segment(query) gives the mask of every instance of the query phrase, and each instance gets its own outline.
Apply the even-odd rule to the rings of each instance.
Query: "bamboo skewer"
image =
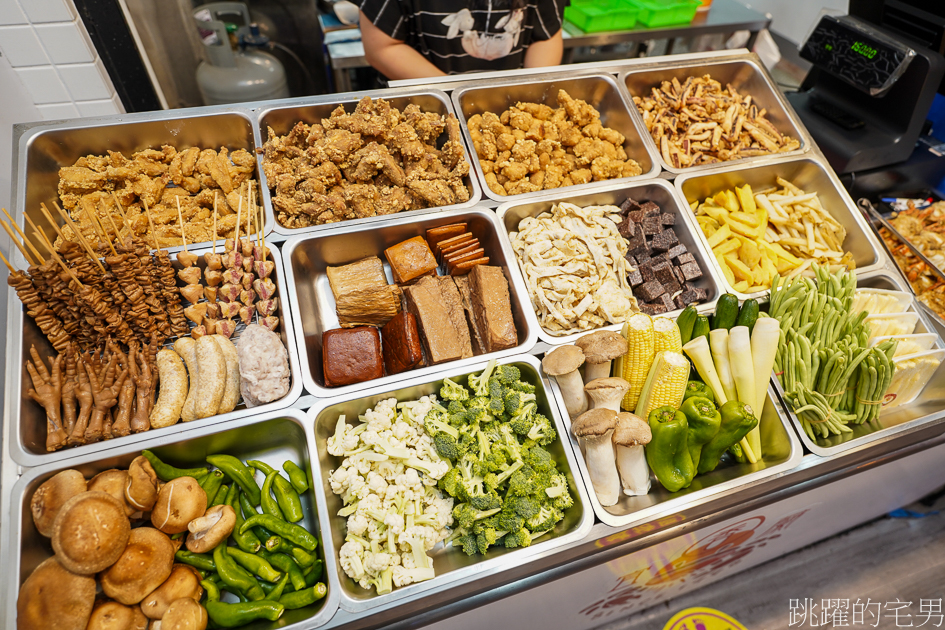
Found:
[[[146,212],[154,245],[156,250],[157,249],[160,253],[161,249],[156,237],[156,233],[149,208],[146,202],[142,199]]]
[[[181,206],[180,205],[179,196],[175,196],[180,227],[181,233],[181,238],[183,243],[184,251],[188,253],[186,237],[184,231],[184,226],[182,218]]]
[[[50,249],[50,253],[57,262],[80,288],[84,288],[84,287],[72,270],[65,264],[48,241],[48,240],[38,234],[35,235],[43,240],[44,240]]]
[[[124,225],[128,226],[128,221],[123,208],[114,190],[112,192],[112,197],[113,199],[119,214],[122,218]]]
[[[40,264],[45,264],[46,261],[29,239],[13,218],[5,208],[1,209],[8,219],[10,224],[18,233],[27,247],[28,247]]]
[[[0,219],[0,223],[11,239],[27,261],[30,266],[36,264],[29,253],[25,248],[25,247],[19,240],[16,234],[4,220]]]
[[[11,274],[15,273],[15,269],[5,257],[2,252],[1,250],[0,253],[0,258],[4,263],[7,267],[10,273]]]
[[[241,193],[239,197],[237,219],[236,226],[236,230],[234,242],[234,248],[239,248],[239,238],[241,217],[242,205],[243,198]]]
[[[114,240],[117,240],[120,244],[121,240],[121,236],[120,231],[117,227],[112,217],[112,213],[108,209],[104,202],[105,201],[101,201],[102,208],[105,214],[108,219],[115,234]]]
[[[215,248],[217,237],[217,205],[218,193],[214,190],[213,215],[213,234],[212,249],[212,253],[215,254]]]
[[[26,220],[34,231],[34,232],[38,232],[43,236],[42,243],[48,250],[48,245],[45,244],[49,239],[45,236],[45,232],[35,224],[32,220],[28,215],[24,214]],[[45,261],[42,262],[45,264]]]
[[[91,223],[93,224],[93,228],[96,232],[105,242],[109,249],[111,249],[113,255],[117,257],[117,253],[113,246],[106,229],[97,214],[93,209],[86,208],[86,215]]]
[[[44,203],[41,203],[41,210],[43,214],[47,220],[52,226],[64,243],[67,240],[57,224],[48,210]]]
[[[70,216],[54,201],[54,206],[65,221],[73,231],[80,243],[92,259],[99,267],[104,274],[105,270],[95,253]]]

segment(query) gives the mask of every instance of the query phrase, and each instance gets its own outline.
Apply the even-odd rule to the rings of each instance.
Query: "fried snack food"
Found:
[[[542,103],[518,102],[500,115],[490,112],[471,116],[466,123],[488,186],[494,192],[501,195],[513,195],[596,181],[635,176],[643,173],[640,164],[628,157],[624,148],[625,137],[618,131],[602,126],[599,112],[585,101],[571,98],[565,90],[558,90],[556,109]]]
[[[903,237],[907,239],[928,259],[940,270],[945,270],[945,224],[945,202],[938,201],[921,210],[917,210],[913,207],[897,213],[890,221],[893,226]]]
[[[391,267],[393,277],[395,282],[399,284],[410,284],[420,277],[430,275],[436,275],[437,262],[423,237],[417,236],[385,249],[384,253]]]
[[[469,193],[463,180],[469,171],[457,120],[453,114],[447,116],[423,111],[415,104],[408,105],[402,112],[383,99],[364,97],[350,115],[341,104],[327,118],[311,125],[299,121],[287,135],[279,135],[270,127],[264,148],[264,173],[273,192],[272,201],[277,221],[286,228],[297,228],[465,202],[469,200]],[[438,150],[437,141],[445,130],[448,140]]]
[[[256,191],[257,182],[253,178],[256,166],[255,157],[243,148],[230,152],[225,146],[217,150],[192,147],[182,150],[165,144],[160,150],[148,149],[133,153],[130,159],[118,152],[109,151],[107,156],[90,155],[78,159],[73,166],[60,168],[58,190],[62,203],[85,238],[94,242],[98,233],[96,221],[105,226],[129,224],[132,233],[145,238],[150,246],[171,247],[183,244],[177,210],[179,200],[187,244],[213,240],[213,206],[216,197],[218,237],[231,237],[235,232],[240,199],[243,198],[242,233],[255,231],[254,224],[248,231],[246,225],[251,224],[248,201],[249,190]],[[76,240],[70,225],[61,228],[67,240]],[[145,206],[150,209],[152,232]],[[129,234],[121,227],[123,237]]]
[[[382,326],[390,319],[401,311],[401,289],[396,285],[388,285],[382,261],[374,255],[349,264],[336,267],[328,266],[326,272],[335,300],[339,322],[343,328],[349,328],[366,325]]]
[[[412,313],[402,311],[385,324],[381,330],[384,365],[388,374],[398,374],[423,365],[422,347],[415,317]]]
[[[591,206],[581,208],[573,204],[563,202],[554,205],[551,211],[523,219],[519,224],[517,232],[511,232],[509,237],[527,285],[530,299],[543,329],[550,334],[559,336],[625,321],[640,310],[627,279],[630,266],[627,260],[627,242],[619,233],[615,222],[606,217],[614,216],[619,220],[619,208],[612,206]]]
[[[634,96],[633,100],[639,111],[665,162],[673,167],[682,168],[749,157],[796,150],[801,145],[797,139],[783,134],[766,118],[767,111],[763,108],[759,109],[750,94],[740,94],[731,83],[723,88],[721,83],[707,74],[701,77],[688,77],[682,84],[675,78],[651,89],[649,96]]]
[[[908,246],[902,242],[891,232],[885,228],[880,228],[879,232],[897,264],[908,280],[918,299],[927,306],[941,318],[945,321],[945,282],[925,263],[912,253]]]
[[[328,330],[323,333],[322,344],[323,370],[326,387],[333,387],[347,385],[376,379],[383,376],[383,363],[381,351],[381,337],[377,328],[370,326],[363,326],[354,328]]]

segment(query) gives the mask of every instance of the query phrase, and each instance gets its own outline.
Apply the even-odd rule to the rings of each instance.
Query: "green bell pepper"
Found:
[[[681,412],[670,406],[657,407],[649,413],[648,420],[652,435],[652,439],[645,447],[646,460],[660,482],[669,492],[675,492],[691,485],[696,469],[693,465],[687,443],[688,427],[686,416]]]
[[[713,402],[706,398],[699,396],[692,396],[684,400],[679,410],[686,416],[688,427],[688,446],[693,466],[698,469],[703,446],[707,443],[718,433],[721,422],[721,417]]]
[[[754,415],[750,406],[740,401],[732,400],[724,404],[719,410],[721,417],[721,423],[718,433],[703,447],[698,470],[700,474],[712,471],[716,468],[723,453],[742,439],[750,431],[757,426],[758,420]]]
[[[705,398],[707,398],[710,402],[715,403],[715,399],[714,394],[709,386],[700,381],[694,380],[689,380],[684,391],[684,400],[688,399],[695,396]]]

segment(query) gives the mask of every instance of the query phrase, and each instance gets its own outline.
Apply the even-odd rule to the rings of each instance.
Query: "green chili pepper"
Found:
[[[281,597],[286,587],[289,583],[289,574],[284,574],[281,580],[275,585],[264,583],[261,585],[266,594],[266,599],[270,601],[278,601]]]
[[[293,548],[293,546],[287,542],[280,536],[272,536],[267,539],[264,546],[267,551],[274,553],[284,553],[289,554]]]
[[[209,619],[220,627],[229,628],[239,627],[259,619],[265,619],[273,622],[280,618],[285,609],[284,604],[267,600],[249,602],[229,604],[218,601],[208,602],[205,606]]]
[[[648,420],[652,435],[652,439],[645,447],[646,460],[660,482],[671,493],[690,486],[696,469],[693,465],[687,444],[688,426],[686,416],[669,405],[657,408],[650,412]]]
[[[727,450],[738,463],[747,463],[748,461],[740,444],[736,443]]]
[[[211,556],[204,554],[195,553],[185,550],[180,550],[175,553],[175,558],[177,561],[208,572],[216,571],[216,566]]]
[[[307,478],[307,474],[296,464],[290,460],[288,460],[283,463],[283,468],[289,476],[289,480],[292,485],[299,494],[307,492],[309,488],[309,484]]]
[[[229,555],[225,540],[214,549],[213,556],[218,574],[225,585],[237,591],[245,593],[249,599],[256,601],[264,599],[265,595],[255,578],[236,563]]]
[[[267,464],[258,460],[250,460],[249,463],[267,475],[267,477],[273,473],[277,473],[273,481],[274,487],[273,491],[284,519],[290,522],[297,522],[302,519],[304,515],[301,500],[293,485],[274,469]],[[262,496],[262,501],[266,501],[264,492]],[[263,509],[266,512],[265,506]]]
[[[686,416],[688,428],[687,442],[693,466],[696,470],[699,464],[703,446],[711,440],[719,430],[722,415],[716,410],[714,403],[707,399],[700,396],[694,396],[684,400],[680,408],[681,412]]]
[[[165,463],[158,458],[154,453],[149,450],[143,450],[142,455],[150,462],[158,477],[163,481],[170,481],[177,478],[188,476],[199,480],[210,472],[207,467],[184,469],[180,469]]]
[[[314,585],[321,577],[323,573],[323,564],[321,559],[318,559],[313,565],[305,574],[306,585],[310,587]]]
[[[302,527],[293,523],[288,523],[268,514],[257,514],[247,519],[242,526],[240,530],[245,530],[256,525],[260,525],[310,552],[315,550],[317,546],[317,538],[312,534]]]
[[[280,553],[270,553],[261,549],[259,556],[269,562],[271,565],[288,574],[293,587],[297,590],[301,590],[306,587],[306,583],[304,575],[301,569],[293,559],[287,555]]]
[[[754,415],[750,406],[740,401],[734,400],[726,402],[719,410],[721,419],[719,431],[702,449],[701,460],[697,469],[700,474],[712,471],[716,468],[722,455],[727,449],[736,444],[758,424],[758,420]]]
[[[225,501],[235,512],[236,518],[234,529],[231,536],[241,550],[251,553],[254,553],[260,549],[262,544],[253,531],[239,532],[240,527],[244,521],[239,499],[241,494],[238,484],[234,483],[230,488]]]
[[[317,559],[301,548],[293,546],[291,549],[290,554],[301,567],[307,569],[313,566]]]
[[[225,485],[221,485],[215,496],[213,497],[208,506],[208,509],[215,506],[220,505],[226,504],[226,498],[229,492],[230,486]]]
[[[198,483],[205,492],[207,497],[208,503],[214,499],[217,493],[223,484],[224,476],[222,472],[218,470],[214,470],[200,481]]]
[[[221,595],[220,590],[215,579],[209,578],[199,582],[204,589],[207,596],[207,602],[219,602]]]
[[[277,501],[271,494],[273,484],[275,477],[278,473],[274,471],[267,475],[262,487],[261,498],[261,506],[264,514],[268,514],[285,521],[285,519]]]
[[[278,602],[288,609],[296,609],[308,606],[323,598],[327,593],[327,587],[322,583],[318,583],[314,587],[283,595]]]
[[[237,590],[234,594],[242,604],[250,601],[245,595],[238,591]]]
[[[249,500],[254,505],[258,505],[260,501],[260,492],[259,487],[251,471],[238,459],[230,455],[224,454],[217,454],[206,457],[206,461],[212,465],[217,467],[228,477],[239,485]]]
[[[265,559],[260,555],[245,552],[237,548],[228,549],[229,556],[240,565],[264,580],[271,582],[278,582],[281,578],[283,574],[278,571]]]
[[[715,399],[714,394],[709,386],[700,381],[689,380],[684,391],[684,400],[694,396],[706,398],[714,403]]]

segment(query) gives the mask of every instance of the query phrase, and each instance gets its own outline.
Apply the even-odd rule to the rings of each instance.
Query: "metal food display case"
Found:
[[[806,174],[829,182],[857,264],[860,285],[880,288],[909,286],[831,172],[818,148],[798,125],[803,155],[773,155],[681,174],[663,171],[626,92],[631,75],[647,72],[648,82],[677,77],[697,66],[711,73],[713,64],[746,63],[769,84],[771,79],[756,56],[737,51],[625,61],[602,72],[592,64],[502,73],[493,81],[459,77],[447,87],[459,116],[470,115],[469,94],[500,104],[515,89],[512,100],[593,76],[604,92],[614,90],[641,152],[651,160],[639,182],[607,181],[516,198],[484,199],[473,209],[433,209],[352,225],[325,226],[287,242],[276,226],[266,239],[279,263],[283,342],[293,357],[293,399],[288,409],[241,413],[222,423],[190,424],[54,454],[48,459],[21,446],[39,412],[22,401],[24,348],[35,340],[45,343],[11,290],[6,292],[6,331],[13,347],[7,352],[0,490],[3,525],[0,562],[15,569],[2,594],[7,625],[14,625],[16,593],[28,570],[51,552],[32,530],[27,507],[32,489],[52,472],[74,466],[88,474],[128,462],[145,445],[176,463],[196,462],[207,453],[231,448],[237,455],[290,455],[309,467],[314,486],[305,498],[308,520],[317,516],[330,595],[314,610],[252,627],[481,629],[487,623],[501,628],[514,623],[551,628],[592,628],[650,607],[839,532],[915,500],[937,487],[945,471],[945,396],[940,369],[916,402],[879,419],[885,427],[820,454],[796,425],[771,382],[762,421],[769,444],[763,467],[722,471],[702,487],[674,496],[659,491],[632,505],[626,502],[617,515],[604,511],[591,523],[594,500],[588,489],[580,447],[567,435],[559,435],[554,456],[568,465],[581,510],[558,525],[567,532],[527,550],[493,550],[480,562],[451,556],[448,549],[437,556],[438,579],[380,597],[365,597],[337,567],[335,553],[343,528],[324,478],[334,464],[325,454],[326,425],[340,412],[356,414],[386,395],[409,397],[432,391],[438,379],[479,369],[487,357],[373,383],[342,393],[321,390],[307,380],[298,349],[313,322],[284,314],[311,307],[317,278],[290,278],[292,259],[311,247],[312,260],[331,261],[331,241],[353,247],[359,233],[375,246],[392,233],[447,222],[466,213],[496,230],[520,313],[515,313],[521,346],[498,360],[518,362],[529,379],[543,383],[548,407],[561,433],[569,425],[553,384],[539,371],[537,358],[550,346],[571,339],[542,337],[507,241],[508,220],[519,210],[548,207],[553,199],[607,202],[637,191],[676,202],[679,214],[713,182],[740,182],[752,172]],[[355,102],[363,95],[349,94],[57,123],[45,127],[80,130],[83,138],[102,125],[139,124],[172,131],[199,117],[233,116],[247,141],[259,146],[264,117],[283,111],[284,123],[308,106]],[[24,210],[54,195],[52,174],[59,145],[48,143],[39,162],[31,161],[30,142],[40,124],[17,127],[14,217],[22,224]],[[716,298],[725,286],[701,234],[693,233],[691,217],[684,220],[692,246]],[[39,164],[43,183],[27,195],[25,183],[29,164]],[[920,315],[921,326],[942,336],[945,327]],[[268,226],[274,214],[265,187],[263,197]],[[403,90],[372,92],[395,101]],[[26,260],[16,251],[10,259],[19,268],[26,268]],[[306,298],[292,287],[303,282],[310,284]],[[796,115],[786,106],[785,119],[796,122]],[[479,170],[469,185],[480,186]]]

